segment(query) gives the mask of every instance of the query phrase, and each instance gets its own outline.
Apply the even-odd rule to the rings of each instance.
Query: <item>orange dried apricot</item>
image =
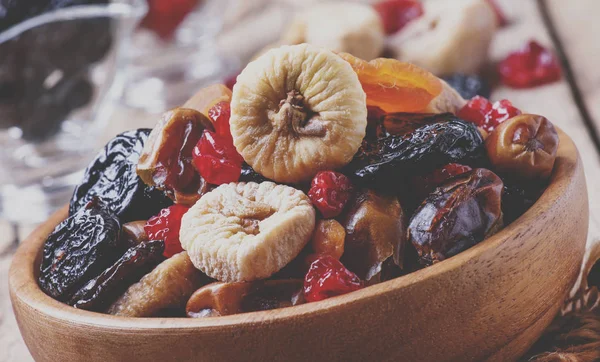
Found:
[[[423,69],[412,64],[398,61],[394,59],[378,58],[368,62],[347,53],[338,54],[351,65],[357,74],[367,97],[367,105],[379,107],[387,112],[423,112],[430,102],[442,92],[443,84],[437,77]]]

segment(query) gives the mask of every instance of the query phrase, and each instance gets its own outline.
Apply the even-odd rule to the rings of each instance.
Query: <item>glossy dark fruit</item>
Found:
[[[482,161],[485,157],[485,150],[483,146],[483,139],[476,126],[471,123],[461,120],[448,112],[442,116],[445,120],[419,127],[414,131],[403,136],[390,136],[379,139],[376,144],[367,148],[363,147],[344,170],[345,174],[350,175],[355,183],[387,190],[396,190],[403,181],[414,175],[422,174],[449,163],[458,163],[472,165]]]
[[[404,249],[406,242],[406,222],[404,213],[397,197],[378,193],[372,190],[363,190],[358,195],[350,207],[343,225],[346,231],[344,247],[344,252],[340,260],[349,269],[355,273],[362,279],[369,280],[381,271],[382,264],[392,256],[396,264],[402,267]]]
[[[459,73],[457,73],[442,78],[465,99],[470,99],[476,96],[481,96],[489,99],[491,93],[491,89],[485,80],[478,76]]]
[[[241,312],[247,312],[268,310],[287,307],[304,303],[304,299],[302,294],[303,280],[299,279],[288,279],[286,280],[267,280],[263,282],[258,282],[256,288],[252,289],[242,300],[241,305]]]
[[[125,248],[120,243],[121,224],[115,215],[94,199],[57,226],[47,239],[44,246],[42,262],[40,268],[39,285],[45,293],[60,301],[66,301],[87,282],[97,276],[116,261],[123,253]]]
[[[378,134],[380,138],[387,136],[403,136],[411,133],[423,126],[448,120],[447,114],[408,113],[389,113],[381,118],[382,129]]]
[[[99,275],[85,284],[70,300],[68,303],[76,308],[94,311],[104,311],[131,285],[136,282],[143,276],[149,272],[163,260],[162,255],[164,248],[164,243],[159,240],[143,241],[135,246],[128,249],[119,260],[105,270]]]
[[[412,192],[416,194],[418,199],[422,200],[437,187],[449,179],[461,174],[473,170],[470,166],[463,165],[455,163],[444,165],[444,166],[424,175],[415,176],[412,180]]]
[[[501,199],[503,187],[503,182],[496,174],[486,169],[475,169],[449,180],[432,192],[416,211],[410,221],[408,229],[408,237],[417,251],[422,265],[430,265],[453,256],[477,244],[500,229],[503,225],[501,206]]]
[[[111,140],[107,144],[85,170],[82,182],[76,187],[72,198],[70,202],[69,213],[73,214],[95,197],[99,198],[112,212],[116,214],[123,223],[136,220],[145,220],[159,212],[163,208],[170,206],[172,202],[163,192],[147,185],[136,175],[136,166],[145,143],[150,133],[150,129],[139,129],[121,133]]]
[[[528,114],[524,114],[512,118],[503,123],[488,136],[485,143],[489,158],[495,170],[517,179],[526,180],[546,180],[550,177],[555,161],[559,143],[558,133],[551,122],[543,116]]]
[[[133,247],[145,241],[149,240],[147,235],[144,229],[145,223],[146,225],[146,220],[139,220],[126,223],[122,227],[121,238],[123,243],[128,247]]]
[[[154,186],[164,191],[179,203],[185,200],[189,206],[196,202],[203,194],[197,191],[205,189],[205,182],[196,171],[192,163],[192,151],[205,129],[213,130],[212,122],[201,113],[193,109],[177,108],[164,113],[160,120],[151,132],[140,156],[136,171],[139,176],[147,185]],[[183,195],[193,195],[193,197],[183,197]],[[178,199],[175,198],[175,193],[178,193]]]
[[[513,222],[526,212],[539,198],[545,189],[544,184],[539,182],[531,183],[516,182],[509,180],[504,182],[504,187],[502,197],[502,209],[504,216],[504,223],[507,225]]]
[[[239,182],[253,182],[260,183],[265,181],[269,181],[270,180],[260,174],[254,170],[251,166],[244,162],[242,165],[240,179],[239,177]]]

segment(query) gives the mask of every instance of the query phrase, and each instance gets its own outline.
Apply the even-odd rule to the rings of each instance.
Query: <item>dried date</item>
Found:
[[[497,231],[502,227],[501,197],[504,182],[495,174],[487,169],[475,169],[451,179],[439,187],[424,201],[411,218],[408,229],[408,237],[418,252],[421,264],[430,265],[455,255],[471,247]]]
[[[485,150],[482,137],[477,128],[472,124],[461,120],[450,114],[437,115],[447,120],[424,125],[403,136],[390,136],[379,139],[376,145],[367,148],[363,147],[357,154],[353,160],[345,169],[345,173],[353,177],[356,183],[390,190],[394,189],[408,177],[426,172],[449,163],[460,163],[470,165],[479,165],[485,158]]]
[[[164,250],[164,242],[159,240],[154,240],[150,241],[145,241],[127,250],[124,255],[111,266],[95,278],[91,280],[74,295],[68,303],[76,308],[95,311],[101,311],[107,308],[132,284],[138,281],[143,276],[149,272],[165,258],[161,257]]]
[[[537,200],[542,194],[545,187],[539,183],[534,184],[521,182],[517,184],[512,182],[507,182],[505,181],[503,190],[502,201],[502,209],[504,216],[504,221],[506,225],[514,221],[526,212]]]
[[[39,284],[45,293],[60,301],[66,301],[87,282],[98,275],[117,260],[122,254],[124,250],[119,241],[121,226],[117,217],[109,211],[105,209],[95,199],[58,225],[45,242],[42,262],[40,268]]]
[[[76,187],[70,203],[69,213],[73,214],[93,198],[97,197],[125,223],[130,221],[146,219],[157,213],[163,208],[170,206],[172,202],[163,192],[155,188],[145,185],[136,173],[136,167],[141,153],[150,133],[150,129],[139,129],[121,133],[109,142],[85,170],[82,182]]]

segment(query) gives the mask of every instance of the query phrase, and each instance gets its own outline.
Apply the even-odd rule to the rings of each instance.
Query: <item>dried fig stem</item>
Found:
[[[287,130],[297,136],[312,136],[323,137],[326,131],[324,126],[311,110],[306,107],[303,96],[295,90],[293,90],[287,93],[287,98],[280,101],[280,108],[276,118],[276,127]]]

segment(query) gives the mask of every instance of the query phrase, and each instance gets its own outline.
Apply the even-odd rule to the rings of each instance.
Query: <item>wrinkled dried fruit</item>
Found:
[[[136,175],[136,167],[138,160],[150,133],[150,129],[139,129],[119,134],[109,142],[90,164],[85,171],[82,182],[76,187],[70,202],[69,214],[73,215],[77,210],[84,206],[95,197],[99,198],[106,207],[116,214],[123,223],[136,220],[146,219],[158,212],[159,210],[173,203],[160,191],[153,187],[149,187]]]
[[[346,53],[338,54],[351,65],[357,74],[360,82],[367,96],[367,106],[376,106],[387,112],[419,112],[424,111],[432,100],[442,92],[442,82],[432,74],[412,64],[398,61],[394,59],[380,58],[368,62]]]
[[[379,194],[372,190],[365,190],[358,195],[354,203],[350,208],[344,224],[346,235],[343,254],[341,260],[346,266],[364,280],[368,280],[381,271],[381,266],[386,259],[393,256],[394,262],[401,267],[406,241],[406,220],[401,206],[397,197]]]
[[[446,82],[460,94],[464,99],[472,99],[473,97],[480,96],[485,98],[489,98],[491,93],[490,87],[484,79],[476,75],[465,74],[461,73],[456,73],[443,78]]]
[[[423,126],[448,120],[448,114],[409,113],[390,113],[385,115],[382,119],[383,130],[382,137],[393,135],[394,136],[403,136],[411,133]]]
[[[168,258],[183,251],[179,238],[179,233],[181,225],[181,219],[185,213],[189,210],[189,207],[182,205],[174,205],[161,210],[159,214],[152,217],[145,224],[144,229],[150,240],[162,240],[164,243],[164,251],[163,255]]]
[[[424,198],[437,187],[449,179],[472,170],[470,166],[463,165],[455,163],[450,163],[425,175],[413,177],[412,183],[415,191],[418,195],[418,198],[422,200]]]
[[[554,82],[561,78],[561,71],[560,64],[556,56],[549,50],[545,48],[535,41],[530,41],[526,46],[510,55],[498,64],[498,71],[500,75],[501,81],[505,84],[515,88],[528,88]]]
[[[185,200],[194,202],[202,196],[199,192],[205,191],[204,181],[196,172],[192,164],[192,150],[202,135],[205,129],[213,130],[212,123],[201,113],[193,109],[177,108],[165,113],[152,131],[145,145],[137,166],[137,173],[146,184],[166,191],[169,196],[175,199],[175,192],[179,194],[178,204]],[[194,195],[188,199],[182,195]]]
[[[260,183],[266,181],[271,181],[261,175],[257,172],[250,166],[246,163],[244,162],[242,165],[240,179],[239,177],[239,182],[253,182]]]
[[[150,271],[163,260],[162,255],[165,244],[159,240],[151,240],[142,242],[126,251],[124,255],[111,266],[95,278],[91,280],[72,297],[68,303],[76,308],[95,311],[103,311],[107,308],[132,284],[136,282],[143,276]]]
[[[321,213],[324,218],[332,218],[338,216],[343,210],[353,193],[353,187],[350,180],[344,175],[340,173],[332,171],[321,171],[316,174],[311,183],[311,187],[308,193],[309,198],[313,204]]]
[[[346,234],[344,227],[337,221],[333,219],[327,220],[319,220],[316,225],[311,244],[313,252],[317,254],[327,254],[339,260],[344,252],[344,245]]]
[[[483,146],[483,139],[477,128],[473,124],[460,120],[451,114],[437,115],[448,120],[425,125],[404,136],[389,136],[378,140],[377,144],[370,147],[364,147],[346,168],[344,173],[351,176],[355,182],[371,187],[376,186],[388,190],[396,190],[401,183],[412,175],[424,173],[449,163],[461,163],[471,165],[480,162],[485,155],[485,150]]]
[[[186,251],[161,262],[153,271],[146,275],[138,282],[129,287],[125,293],[107,309],[109,314],[130,317],[150,317],[158,315],[162,310],[178,308],[183,309],[187,301],[194,291],[211,281],[208,277],[194,267]]]
[[[207,285],[196,291],[190,298],[186,306],[186,315],[193,318],[222,316],[255,311],[277,309],[299,304],[304,301],[296,296],[302,292],[303,281],[295,279],[287,280],[272,280],[252,282],[240,282],[228,283],[218,282]]]
[[[398,32],[409,22],[419,17],[423,14],[423,6],[420,1],[414,0],[387,0],[375,4],[374,7],[379,14],[382,20],[386,34],[392,34]]]
[[[210,131],[205,131],[193,150],[193,161],[195,167],[203,178],[210,184],[217,185],[238,181],[241,174],[243,160],[231,142],[230,137],[222,136]]]
[[[129,248],[133,247],[145,241],[149,240],[145,230],[144,229],[146,222],[145,220],[140,220],[127,223],[122,226],[121,236],[122,244]]]
[[[542,116],[529,114],[525,114],[512,118],[502,124],[486,138],[486,146],[489,158],[496,170],[516,178],[530,180],[540,179],[544,180],[549,178],[553,168],[559,144],[559,137],[552,123]]]
[[[95,277],[112,264],[122,255],[124,249],[119,241],[121,226],[119,220],[115,215],[99,204],[97,200],[94,200],[60,223],[48,237],[44,245],[43,257],[40,269],[39,284],[44,292],[57,300],[66,301],[89,280]]]
[[[313,302],[323,300],[331,297],[345,294],[362,288],[363,284],[359,277],[344,267],[341,262],[329,255],[321,255],[311,265],[304,279],[304,296],[307,302]]]
[[[421,205],[412,217],[408,229],[408,237],[418,252],[421,264],[428,265],[441,261],[457,254],[480,242],[500,229],[503,222],[501,208],[501,198],[503,186],[502,180],[494,173],[485,169],[475,169],[451,179],[436,189]]]

